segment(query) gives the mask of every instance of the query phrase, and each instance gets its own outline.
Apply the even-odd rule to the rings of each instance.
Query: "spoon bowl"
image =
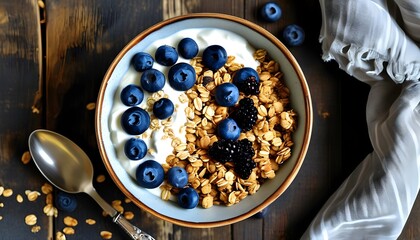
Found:
[[[28,143],[30,152],[33,160],[38,169],[49,182],[63,191],[70,193],[78,193],[83,192],[91,196],[102,208],[106,213],[112,217],[114,222],[120,226],[130,235],[132,239],[153,240],[155,239],[130,223],[98,194],[93,186],[93,166],[89,158],[83,150],[72,141],[64,136],[52,131],[41,129],[33,131],[30,135]]]
[[[63,191],[71,193],[77,193],[84,192],[92,182],[93,178],[93,167],[91,161],[84,151],[77,146],[74,142],[63,136],[46,130],[37,130],[30,135],[29,142],[32,157],[36,165],[43,175],[55,186]]]

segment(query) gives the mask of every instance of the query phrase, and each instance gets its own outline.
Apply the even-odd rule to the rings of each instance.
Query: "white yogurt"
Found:
[[[168,138],[164,139],[163,127],[153,131],[149,128],[146,132],[147,137],[129,135],[122,129],[121,122],[121,117],[124,111],[129,108],[122,103],[120,99],[120,94],[123,88],[130,84],[135,84],[140,86],[140,81],[141,73],[137,72],[131,65],[123,77],[115,94],[114,101],[111,111],[109,122],[111,137],[113,143],[119,160],[122,165],[129,175],[135,179],[136,170],[139,164],[146,160],[152,159],[162,163],[166,163],[166,157],[174,151],[171,145],[172,139]],[[246,67],[251,67],[255,69],[260,64],[252,57],[255,50],[243,37],[228,31],[216,29],[204,28],[197,28],[184,30],[165,38],[156,41],[145,50],[153,57],[157,48],[162,45],[169,45],[176,48],[179,41],[185,37],[190,37],[196,41],[200,50],[198,56],[201,56],[203,51],[207,46],[214,45],[222,45],[230,56],[235,56],[235,62],[242,64]],[[173,131],[182,142],[186,142],[184,125],[187,120],[184,110],[189,104],[179,102],[179,96],[184,93],[171,88],[167,81],[163,89],[164,93],[168,95],[176,107],[172,119],[172,127]],[[134,161],[127,158],[124,152],[124,143],[132,137],[139,137],[144,140],[150,152],[142,160]],[[163,66],[155,62],[153,68],[161,71],[166,77],[170,67]],[[144,101],[138,106],[144,109],[147,107],[147,99],[152,95],[144,91]],[[160,188],[149,190],[160,197]],[[190,60],[184,59],[180,56],[177,62],[185,62],[189,63]],[[152,115],[150,110],[148,114]]]

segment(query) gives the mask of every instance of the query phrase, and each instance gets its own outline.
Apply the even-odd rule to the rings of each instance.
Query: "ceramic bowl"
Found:
[[[286,47],[273,35],[261,27],[249,21],[229,15],[208,13],[186,15],[165,20],[147,29],[138,35],[126,45],[111,64],[103,80],[98,97],[95,122],[97,139],[101,156],[110,176],[123,193],[139,207],[160,218],[178,225],[198,228],[228,225],[246,219],[262,210],[278,198],[292,183],[303,163],[309,145],[312,128],[312,107],[309,89],[304,75],[297,61]],[[298,116],[298,124],[297,129],[293,134],[292,156],[285,162],[277,172],[275,178],[265,182],[256,194],[250,195],[237,204],[228,207],[223,205],[215,205],[209,209],[205,209],[199,206],[193,209],[186,209],[179,207],[174,201],[164,201],[158,196],[145,189],[141,188],[125,169],[119,160],[112,141],[113,137],[110,131],[110,116],[114,100],[121,80],[130,67],[130,60],[135,53],[144,49],[156,41],[183,30],[193,28],[216,28],[233,32],[243,37],[256,49],[262,48],[267,50],[273,59],[279,63],[284,74],[284,79],[291,93],[290,100],[292,107]]]

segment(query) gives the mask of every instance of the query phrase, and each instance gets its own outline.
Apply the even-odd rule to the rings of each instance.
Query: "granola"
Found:
[[[231,162],[223,163],[209,157],[207,151],[210,146],[219,139],[216,134],[216,127],[219,122],[230,115],[227,107],[218,106],[215,102],[212,91],[220,84],[232,81],[233,73],[244,66],[235,62],[235,56],[229,56],[226,65],[215,72],[205,69],[199,56],[191,60],[191,64],[197,72],[197,83],[189,90],[185,94],[188,99],[188,107],[184,110],[188,120],[183,127],[185,128],[187,142],[183,143],[172,134],[168,134],[172,139],[173,154],[169,155],[163,165],[165,171],[174,166],[179,166],[185,168],[189,175],[189,185],[196,189],[200,196],[200,203],[203,208],[209,208],[215,205],[223,205],[230,206],[239,202],[249,195],[255,194],[266,179],[271,179],[275,177],[280,165],[291,156],[293,143],[292,134],[295,130],[297,115],[290,107],[290,92],[282,78],[283,74],[278,63],[271,59],[266,50],[259,49],[254,54],[254,58],[259,61],[260,65],[257,69],[260,79],[259,94],[251,96],[258,111],[258,118],[254,127],[249,131],[241,133],[239,140],[246,139],[252,142],[255,153],[253,160],[256,165],[248,179],[242,179],[236,175]],[[164,200],[169,200],[172,194],[176,194],[178,190],[164,183],[161,187],[162,193],[160,197]],[[175,131],[168,126],[168,132]],[[240,98],[244,97],[242,92]]]

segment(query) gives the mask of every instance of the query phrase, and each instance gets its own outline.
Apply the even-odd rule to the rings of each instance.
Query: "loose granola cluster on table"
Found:
[[[258,112],[257,121],[251,130],[240,134],[239,140],[244,139],[251,141],[255,154],[253,158],[256,167],[252,171],[248,179],[242,179],[234,172],[234,163],[230,162],[222,163],[210,157],[207,150],[219,140],[216,131],[217,123],[229,116],[229,108],[216,105],[213,92],[216,86],[226,82],[231,82],[235,72],[244,66],[235,62],[235,56],[229,56],[226,64],[216,72],[207,69],[203,66],[201,57],[196,57],[190,61],[197,74],[197,81],[193,87],[180,97],[181,102],[188,103],[185,113],[188,119],[184,126],[186,134],[186,143],[176,136],[178,132],[171,128],[171,119],[160,121],[152,118],[151,128],[164,127],[166,136],[172,139],[173,153],[167,157],[166,162],[163,166],[166,172],[173,166],[180,166],[186,169],[189,175],[189,184],[200,194],[200,203],[203,208],[209,208],[216,204],[230,206],[237,203],[249,195],[255,194],[266,179],[271,179],[275,177],[280,165],[291,156],[292,134],[296,127],[296,114],[290,107],[289,90],[282,79],[283,75],[277,62],[271,59],[266,50],[257,50],[254,54],[254,58],[259,61],[260,65],[257,69],[260,79],[259,91],[258,95],[248,96],[253,100]],[[161,198],[168,201],[172,194],[176,194],[180,190],[164,183],[161,187]],[[148,99],[148,105],[152,106],[154,101],[165,95],[162,91]],[[244,97],[242,92],[240,98]]]

